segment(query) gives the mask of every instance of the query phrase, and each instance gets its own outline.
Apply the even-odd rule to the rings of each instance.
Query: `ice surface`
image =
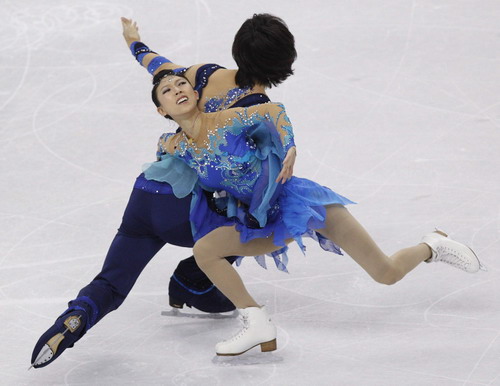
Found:
[[[500,4],[497,0],[265,1],[114,1],[0,0],[0,168],[1,174],[0,227],[0,385],[149,385],[500,385],[500,55]],[[168,278],[179,260],[190,255],[190,250],[167,246],[151,261],[123,306],[111,314],[50,366],[27,372],[33,345],[77,293],[100,269],[141,165],[154,159],[157,137],[167,128],[149,98],[150,76],[134,61],[121,36],[120,15],[137,19],[144,42],[180,64],[212,62],[234,68],[230,52],[233,36],[242,22],[257,11],[281,15],[295,35],[299,55],[294,76],[270,93],[273,100],[285,103],[295,128],[298,155],[296,174],[315,180],[358,202],[351,210],[388,254],[417,242],[437,225],[474,248],[490,271],[471,275],[437,264],[420,266],[399,284],[387,288],[374,282],[348,257],[324,253],[311,242],[306,258],[293,246],[288,275],[271,269],[266,272],[249,259],[238,268],[253,295],[268,308],[279,328],[278,351],[267,355],[253,350],[241,358],[214,359],[214,344],[237,328],[235,319],[179,318],[160,315],[167,307]]]

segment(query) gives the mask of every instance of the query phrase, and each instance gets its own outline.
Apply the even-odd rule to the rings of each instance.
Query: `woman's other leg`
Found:
[[[215,348],[217,355],[239,355],[256,346],[260,345],[262,351],[272,351],[276,349],[276,341],[277,331],[264,307],[260,307],[247,291],[239,275],[230,263],[226,260],[224,256],[233,255],[248,256],[269,253],[280,248],[273,244],[272,238],[256,239],[244,244],[240,242],[240,233],[233,227],[221,227],[211,232],[197,242],[193,250],[196,261],[199,266],[222,293],[224,293],[239,310],[243,329],[230,339],[218,343]]]
[[[239,275],[232,265],[224,258],[231,255],[246,256],[260,255],[272,252],[281,248],[273,244],[272,238],[259,239],[255,239],[245,243],[240,242],[240,233],[236,230],[234,226],[217,228],[196,242],[193,250],[196,261],[199,266],[222,293],[229,298],[234,305],[238,308],[259,307],[258,303],[252,298],[246,289]]]

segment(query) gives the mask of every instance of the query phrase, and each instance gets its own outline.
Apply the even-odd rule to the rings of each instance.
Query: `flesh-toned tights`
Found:
[[[317,231],[338,245],[376,281],[383,284],[393,284],[400,280],[420,263],[431,256],[431,250],[427,245],[421,244],[400,250],[391,256],[385,255],[362,226],[350,213],[344,206],[335,204],[326,207],[326,227]],[[232,255],[247,256],[259,255],[269,253],[280,248],[273,244],[271,238],[255,239],[247,243],[241,243],[239,234],[233,226],[217,228],[197,241],[194,247],[194,255],[198,265],[223,294],[227,296],[237,308],[258,307],[258,303],[253,299],[246,289],[238,273],[224,257]]]

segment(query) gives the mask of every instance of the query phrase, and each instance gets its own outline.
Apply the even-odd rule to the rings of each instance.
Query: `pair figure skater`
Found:
[[[307,179],[290,176],[287,163],[289,152],[295,153],[292,126],[283,105],[270,102],[254,106],[229,109],[212,113],[201,112],[198,107],[199,94],[181,73],[165,70],[155,76],[152,94],[159,113],[172,118],[181,127],[180,131],[163,135],[158,143],[162,158],[145,170],[146,178],[175,184],[173,193],[181,199],[185,193],[194,193],[190,216],[195,243],[193,250],[197,264],[217,287],[237,307],[244,327],[230,339],[217,343],[215,350],[217,355],[239,355],[260,344],[263,352],[276,349],[276,329],[265,309],[249,294],[236,270],[224,257],[230,255],[248,256],[272,254],[279,266],[286,266],[286,245],[295,240],[303,250],[302,236],[310,236],[317,240],[324,249],[339,253],[339,246],[376,281],[388,285],[396,283],[423,261],[443,261],[469,272],[477,272],[480,268],[479,260],[471,249],[449,238],[440,230],[424,236],[421,243],[401,250],[390,256],[384,254],[366,231],[344,206],[352,201]],[[227,194],[227,217],[214,217],[204,201],[202,190],[223,191]]]
[[[279,267],[286,268],[285,249],[287,244],[294,239],[301,245],[301,236],[315,237],[326,250],[338,251],[337,245],[343,249],[377,281],[386,284],[394,284],[423,261],[443,261],[469,272],[476,272],[481,267],[477,257],[468,247],[450,239],[440,231],[423,236],[422,243],[402,250],[390,257],[386,256],[344,206],[349,200],[311,181],[291,176],[295,154],[291,124],[282,105],[268,103],[262,105],[205,113],[199,109],[200,92],[194,89],[183,71],[174,66],[168,70],[159,72],[154,80],[153,99],[159,112],[174,119],[181,128],[178,133],[162,136],[159,143],[159,161],[145,171],[146,180],[154,180],[171,184],[173,193],[180,199],[192,195],[190,219],[194,238],[194,255],[198,264],[212,281],[231,301],[239,310],[244,328],[232,338],[216,345],[217,355],[238,355],[259,344],[264,352],[276,349],[276,330],[265,310],[248,293],[235,269],[224,257],[232,255],[259,255],[272,252]],[[228,194],[224,201],[225,216],[214,212],[204,191],[216,192],[222,189]],[[164,65],[163,60],[142,48],[138,55],[144,54],[141,61],[156,62]]]
[[[76,297],[38,340],[32,354],[31,362],[35,368],[47,366],[60,356],[68,347],[72,347],[84,334],[110,312],[118,308],[123,302],[144,268],[160,249],[167,243],[178,246],[192,248],[194,244],[189,217],[191,194],[181,199],[174,196],[170,184],[148,180],[141,174],[135,182],[118,231],[110,246],[101,270],[89,284],[80,290]],[[185,75],[204,96],[198,107],[207,111],[214,111],[235,106],[249,106],[270,100],[265,93],[267,88],[278,85],[293,74],[292,65],[296,58],[294,37],[284,22],[278,17],[267,14],[256,14],[244,21],[235,35],[232,50],[238,69],[227,69],[215,64],[198,64],[187,68]],[[172,307],[181,308],[186,305],[204,312],[214,313],[232,311],[235,307],[213,284],[197,266],[194,258],[190,257],[181,261],[172,275],[169,285],[169,302]],[[186,69],[151,51],[141,40],[136,23],[122,17],[123,36],[135,59],[152,74],[167,69]],[[218,211],[211,197],[209,204],[214,211]],[[228,261],[234,262],[235,257],[229,257]]]

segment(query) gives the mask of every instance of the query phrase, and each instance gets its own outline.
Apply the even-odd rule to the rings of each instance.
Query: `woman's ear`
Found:
[[[162,106],[158,106],[160,107],[157,107],[157,112],[164,117],[168,114],[167,113]]]
[[[199,94],[197,90],[194,90],[194,91],[196,98],[197,102],[199,99]]]

